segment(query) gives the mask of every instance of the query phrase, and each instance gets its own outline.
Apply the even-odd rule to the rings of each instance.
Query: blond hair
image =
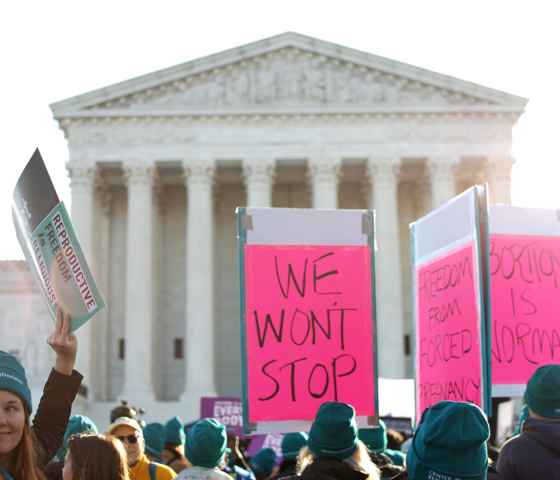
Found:
[[[357,447],[351,456],[341,461],[348,464],[353,469],[359,471],[368,475],[368,480],[380,480],[380,472],[377,466],[372,461],[366,446],[363,442],[359,441],[358,440]],[[317,459],[308,447],[303,447],[299,452],[296,463],[296,473],[298,476],[302,474],[304,470]]]

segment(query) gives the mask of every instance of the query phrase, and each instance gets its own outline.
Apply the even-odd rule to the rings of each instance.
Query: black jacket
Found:
[[[61,374],[52,369],[44,388],[43,393],[32,426],[33,433],[39,444],[38,450],[40,454],[38,459],[40,467],[45,467],[54,456],[62,444],[68,421],[70,416],[72,404],[76,396],[83,377],[74,370],[71,376]]]
[[[542,479],[553,480],[560,480],[560,421],[548,420],[539,420],[532,418],[528,418],[523,425],[522,433],[505,443],[499,456],[497,467],[500,477],[504,480],[538,480]]]
[[[305,468],[300,477],[296,477],[302,480],[366,480],[369,476],[366,474],[352,469],[347,463],[338,460],[324,459],[318,459]]]

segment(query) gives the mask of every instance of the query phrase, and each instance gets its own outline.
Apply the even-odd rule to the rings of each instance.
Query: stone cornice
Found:
[[[313,117],[357,116],[364,117],[401,117],[450,116],[462,117],[477,116],[492,116],[516,119],[522,113],[515,108],[489,105],[479,105],[475,106],[449,107],[400,107],[378,108],[369,106],[365,107],[339,107],[333,106],[311,107],[257,107],[249,109],[187,109],[143,110],[112,109],[114,110],[97,109],[65,113],[57,117],[63,128],[69,121],[97,119],[102,120],[127,119],[134,119],[143,120],[147,119],[182,118],[202,119],[215,118],[257,118],[270,117],[274,118]]]
[[[527,102],[527,99],[500,91],[403,63],[295,33],[289,32],[246,45],[148,74],[58,102],[50,106],[57,120],[70,113],[145,90],[158,88],[163,84],[179,81],[185,77],[215,70],[231,64],[250,60],[259,55],[265,55],[283,48],[291,47],[339,61],[377,70],[386,74],[398,76],[447,90],[458,92],[515,109],[521,114]]]
[[[102,112],[93,110],[74,113],[60,119],[60,127],[69,139],[69,129],[75,126],[86,125],[161,125],[221,125],[245,125],[250,124],[263,125],[266,121],[270,124],[293,126],[297,122],[345,123],[350,124],[358,122],[382,120],[397,120],[405,122],[411,120],[459,120],[464,119],[480,121],[489,120],[504,122],[511,135],[511,128],[519,118],[519,113],[498,107],[479,107],[470,109],[400,109],[304,109],[286,109],[270,111],[218,111],[214,110],[182,111],[152,111],[136,112],[115,110]],[[193,140],[191,131],[183,131],[180,138]]]

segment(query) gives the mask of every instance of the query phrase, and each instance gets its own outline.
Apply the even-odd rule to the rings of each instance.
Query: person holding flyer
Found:
[[[77,339],[70,331],[71,318],[57,306],[55,330],[47,341],[56,354],[55,365],[45,385],[40,403],[33,422],[31,422],[32,406],[31,394],[27,381],[25,369],[13,355],[0,351],[0,479],[5,480],[44,480],[45,476],[42,470],[55,454],[62,444],[72,405],[83,377],[74,370],[77,350]]]

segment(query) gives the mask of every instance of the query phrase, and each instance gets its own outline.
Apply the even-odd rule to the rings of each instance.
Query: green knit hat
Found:
[[[357,448],[357,427],[354,408],[350,405],[337,402],[328,402],[321,405],[317,413],[310,430],[308,445],[312,453],[318,458],[334,458],[342,460],[351,456]]]
[[[261,473],[268,477],[271,474],[276,464],[276,455],[275,451],[271,448],[266,448],[259,451],[251,460],[251,466],[252,470],[256,473]]]
[[[530,410],[539,415],[551,418],[560,418],[560,365],[546,365],[538,368],[530,379],[527,385],[524,397],[525,402]]]
[[[386,450],[388,441],[387,439],[386,426],[383,420],[380,419],[378,426],[371,428],[365,428],[359,429],[358,435],[360,440],[366,445],[369,450],[373,452],[378,453],[382,452]]]
[[[209,468],[213,468],[218,466],[223,457],[226,449],[227,439],[226,429],[224,425],[212,418],[198,420],[188,431],[185,450],[185,455],[194,466],[199,466]]]
[[[428,480],[434,478],[453,478],[453,480],[486,480],[487,476],[488,456],[486,443],[490,435],[489,426],[486,416],[480,408],[473,404],[448,401],[441,401],[425,411],[415,433],[412,444],[407,455],[407,469],[410,480]]]
[[[298,455],[300,450],[307,445],[308,441],[308,435],[304,432],[292,432],[294,433],[289,433],[284,436],[281,443],[282,457],[285,459],[295,459]]]
[[[28,385],[26,377],[25,370],[19,361],[12,355],[6,352],[0,351],[0,390],[8,391],[16,395],[21,399],[30,414],[32,411],[32,405],[31,392]]]
[[[170,444],[174,446],[185,445],[186,436],[184,431],[182,422],[180,420],[177,416],[168,421],[165,425],[165,444]]]
[[[165,428],[162,424],[157,422],[153,422],[146,425],[143,430],[143,434],[145,442],[145,448],[147,452],[156,457],[160,457],[162,451],[164,447],[165,435]]]
[[[63,443],[56,455],[60,461],[64,461],[66,456],[69,441],[72,436],[84,433],[98,434],[98,430],[96,425],[89,417],[80,415],[73,415],[69,419],[63,440]]]

